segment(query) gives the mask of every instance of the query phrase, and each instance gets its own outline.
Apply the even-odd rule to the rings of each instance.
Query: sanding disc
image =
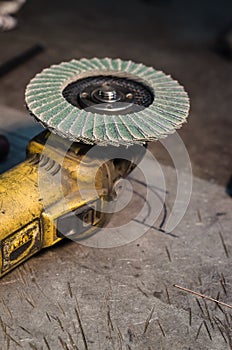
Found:
[[[121,144],[128,145],[160,139],[175,131],[185,122],[189,111],[189,101],[188,96],[183,87],[169,76],[151,67],[129,61],[123,61],[119,59],[104,58],[104,59],[93,58],[89,59],[72,60],[45,69],[31,80],[26,89],[26,103],[30,112],[41,124],[57,134],[72,141],[94,144],[110,144],[117,145]]]

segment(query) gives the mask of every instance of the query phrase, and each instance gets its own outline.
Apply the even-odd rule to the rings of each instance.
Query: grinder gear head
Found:
[[[41,124],[57,134],[72,141],[93,144],[130,145],[160,139],[175,131],[185,122],[189,111],[189,101],[188,96],[183,87],[169,76],[151,67],[129,61],[123,61],[119,59],[104,58],[104,59],[88,59],[73,60],[45,69],[31,80],[26,89],[26,101],[29,111]]]

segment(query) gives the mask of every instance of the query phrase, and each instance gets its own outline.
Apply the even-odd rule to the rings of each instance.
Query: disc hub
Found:
[[[120,100],[121,97],[119,92],[118,92],[113,88],[110,85],[106,84],[99,89],[98,89],[93,93],[95,98],[101,102],[115,102],[119,100]]]
[[[141,83],[131,79],[121,77],[107,76],[95,76],[82,79],[70,84],[64,89],[63,94],[67,101],[80,109],[86,109],[91,112],[105,114],[120,114],[133,113],[149,106],[154,101],[154,96],[152,92],[148,87]]]

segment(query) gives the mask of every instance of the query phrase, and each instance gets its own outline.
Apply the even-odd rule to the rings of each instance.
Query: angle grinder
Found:
[[[25,99],[30,114],[46,129],[30,141],[27,148],[27,157],[25,161],[0,176],[1,205],[0,210],[0,239],[1,243],[0,258],[0,276],[2,276],[40,250],[53,245],[65,237],[83,239],[93,234],[109,221],[109,215],[104,214],[103,206],[115,195],[115,187],[120,179],[126,177],[143,156],[143,150],[148,141],[158,140],[177,130],[187,119],[189,108],[189,98],[183,87],[169,76],[151,67],[129,61],[106,58],[99,58],[74,60],[61,63],[45,69],[31,80],[26,89]],[[118,158],[103,161],[101,151],[93,158],[87,154],[96,144],[107,150],[116,148],[128,153],[127,159]],[[96,191],[91,190],[93,171],[100,163],[94,179]],[[85,199],[80,193],[80,186],[86,190]],[[57,185],[62,183],[62,191],[57,191]],[[41,195],[41,182],[45,190]]]

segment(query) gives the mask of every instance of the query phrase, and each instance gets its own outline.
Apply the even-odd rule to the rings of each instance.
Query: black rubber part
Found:
[[[81,100],[79,96],[82,92],[86,92],[86,91],[90,93],[100,87],[106,83],[112,87],[116,90],[121,92],[125,95],[129,93],[133,94],[133,98],[129,102],[141,107],[146,108],[150,106],[154,100],[154,95],[150,88],[146,86],[142,83],[134,80],[122,77],[110,76],[112,75],[106,76],[100,75],[98,76],[94,76],[81,79],[68,85],[63,91],[63,95],[66,100],[71,104],[79,109],[83,109],[87,107]],[[99,102],[93,100],[89,101],[93,106]],[[120,102],[127,102],[129,101],[123,98]]]

